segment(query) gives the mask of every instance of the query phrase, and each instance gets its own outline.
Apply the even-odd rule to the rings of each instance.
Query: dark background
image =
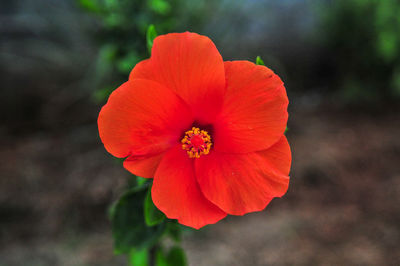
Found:
[[[274,200],[265,211],[226,219],[199,232],[188,232],[183,243],[191,265],[400,265],[400,13],[400,2],[396,0],[339,0],[335,1],[265,0],[238,1],[178,0],[96,0],[37,0],[3,0],[0,4],[0,175],[0,265],[83,265],[125,265],[125,257],[113,255],[107,209],[123,190],[130,176],[113,157],[104,150],[97,133],[97,116],[109,93],[125,80],[134,64],[148,56],[145,45],[145,32],[148,25],[154,23],[159,33],[188,30],[209,36],[215,43],[225,60],[240,59],[254,61],[257,55],[285,81],[290,103],[287,135],[293,152],[290,189],[283,198]]]

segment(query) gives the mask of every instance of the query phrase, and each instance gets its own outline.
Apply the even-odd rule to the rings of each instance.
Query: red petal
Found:
[[[169,89],[153,81],[139,79],[127,82],[122,85],[111,94],[106,105],[102,109],[98,118],[98,124],[100,137],[104,145],[108,152],[117,157],[126,157],[132,155],[138,156],[159,154],[179,142],[181,137],[182,132],[192,124],[193,120],[191,112],[183,101]]]
[[[123,164],[123,165],[127,170],[136,175],[141,177],[148,178],[153,178],[157,169],[158,166],[164,154],[165,153],[160,154],[148,157],[146,155],[145,157],[141,156],[131,156],[126,159]]]
[[[287,190],[289,182],[288,174],[290,169],[291,159],[290,147],[284,135],[279,141],[267,150],[245,154],[231,154],[214,152],[203,156],[196,160],[195,167],[196,177],[204,196],[228,214],[239,215],[264,209],[273,197],[279,197],[285,194]]]
[[[205,198],[201,192],[194,176],[193,162],[179,144],[165,154],[156,172],[153,183],[152,192],[152,197],[155,204],[168,218],[174,219],[178,219],[179,223],[192,227],[197,229],[206,225],[215,223],[225,217],[226,213],[221,210]]]
[[[283,83],[277,75],[267,68],[263,66],[259,66],[247,61],[236,61],[234,62],[225,62],[227,88],[222,111],[214,126],[214,147],[216,151],[226,152],[243,153],[251,152],[266,149],[278,141],[285,129],[288,117],[287,108],[288,104],[288,100]]]
[[[197,121],[203,123],[211,123],[220,109],[225,89],[225,76],[224,64],[222,58],[214,44],[208,37],[199,35],[194,33],[184,32],[186,33],[174,33],[158,36],[154,41],[151,58],[140,63],[133,69],[130,75],[130,79],[139,78],[154,80],[172,89],[189,104]]]

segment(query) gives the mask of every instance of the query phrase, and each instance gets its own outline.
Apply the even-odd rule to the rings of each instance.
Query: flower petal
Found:
[[[192,227],[197,229],[206,225],[215,223],[225,217],[227,214],[217,207],[204,197],[199,188],[194,175],[193,160],[189,158],[185,151],[178,145],[166,153],[161,162],[156,172],[153,183],[152,192],[152,198],[155,205],[170,219],[178,219],[179,223]]]
[[[247,61],[235,61],[233,62],[225,62],[225,68],[227,87],[222,110],[218,118],[214,124],[214,147],[216,151],[240,153],[244,153],[267,149],[269,147],[279,140],[285,130],[288,117],[287,108],[288,104],[288,100],[284,86],[280,78],[269,69],[263,66],[259,66]]]
[[[98,124],[100,137],[104,145],[108,152],[117,157],[126,157],[132,155],[138,156],[159,154],[179,142],[182,132],[192,124],[193,120],[191,112],[183,101],[169,89],[153,81],[136,79],[127,82],[122,85],[111,94],[106,105],[101,109],[98,119]]]
[[[154,80],[162,84],[175,91],[180,97],[186,101],[191,108],[196,120],[201,123],[211,123],[220,109],[225,91],[225,73],[223,60],[217,49],[211,40],[207,37],[193,33],[186,32],[184,33],[174,33],[158,36],[154,41],[151,58],[143,61],[136,65],[130,75],[130,79],[139,78]]]
[[[196,177],[204,196],[228,214],[239,215],[264,209],[273,197],[279,197],[285,194],[287,190],[289,182],[288,174],[290,169],[291,159],[290,147],[284,135],[281,139],[267,150],[245,154],[234,154],[213,152],[208,155],[203,156],[196,160],[195,167]]]
[[[127,170],[136,175],[141,177],[148,178],[153,178],[157,169],[158,166],[164,154],[165,153],[162,153],[157,155],[151,156],[131,156],[126,159],[123,164],[123,165]]]

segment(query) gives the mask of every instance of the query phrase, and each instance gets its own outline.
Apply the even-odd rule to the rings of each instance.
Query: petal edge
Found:
[[[259,66],[247,61],[234,61],[230,62],[225,62],[227,89],[222,109],[220,114],[214,125],[215,133],[214,132],[215,150],[220,152],[241,153],[245,153],[263,150],[268,148],[278,141],[284,132],[287,123],[288,115],[287,111],[288,101],[285,88],[280,78],[269,69],[264,66]]]
[[[208,224],[213,224],[226,217],[226,213],[205,198],[200,190],[195,178],[192,159],[189,159],[185,151],[182,150],[180,144],[166,153],[158,168],[153,182],[152,193],[153,202],[169,219],[178,219],[179,223],[198,229]]]
[[[290,147],[284,135],[279,141],[267,150],[245,154],[232,154],[213,152],[196,160],[195,168],[197,180],[205,197],[229,214],[236,215],[242,215],[251,212],[259,211],[265,208],[273,197],[281,197],[286,193],[289,183],[289,172],[291,161]]]

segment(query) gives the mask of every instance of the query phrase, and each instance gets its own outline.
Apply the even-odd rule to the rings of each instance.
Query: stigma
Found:
[[[211,138],[207,131],[203,130],[200,130],[200,129],[196,127],[192,127],[192,129],[185,132],[185,136],[184,137],[181,141],[182,145],[182,149],[187,151],[189,158],[200,158],[201,155],[205,155],[209,153],[212,145]]]

